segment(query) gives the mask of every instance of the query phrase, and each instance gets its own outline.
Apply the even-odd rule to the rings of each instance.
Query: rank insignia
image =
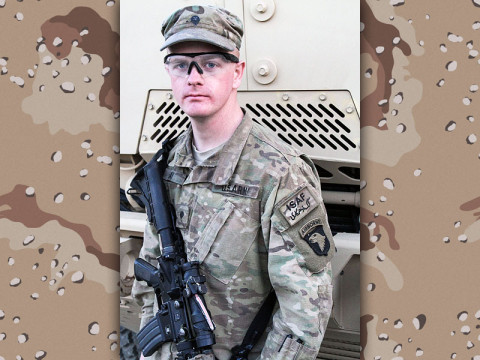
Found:
[[[191,17],[191,22],[195,25],[196,25],[200,22],[200,18],[196,15],[195,15]]]

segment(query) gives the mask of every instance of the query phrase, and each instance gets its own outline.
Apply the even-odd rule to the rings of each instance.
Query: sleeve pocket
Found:
[[[294,337],[285,333],[274,330],[269,336],[269,342],[264,349],[262,353],[262,359],[289,360],[313,359],[317,356],[318,350],[311,348]]]

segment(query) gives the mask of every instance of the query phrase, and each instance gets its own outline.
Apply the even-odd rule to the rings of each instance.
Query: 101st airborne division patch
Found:
[[[301,236],[309,245],[316,254],[320,256],[327,256],[330,249],[330,243],[323,229],[323,226],[320,218],[317,218],[310,221],[302,227],[299,231]]]

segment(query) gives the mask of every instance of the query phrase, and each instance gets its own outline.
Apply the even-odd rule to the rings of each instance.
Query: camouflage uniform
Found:
[[[320,347],[332,307],[330,259],[335,250],[320,190],[320,184],[313,163],[304,155],[277,140],[271,132],[256,124],[247,114],[223,149],[195,167],[191,146],[192,129],[178,139],[169,157],[169,165],[164,176],[177,217],[177,227],[181,230],[189,260],[200,260],[202,272],[207,276],[208,293],[204,297],[216,325],[214,353],[218,359],[229,359],[232,347],[241,343],[248,327],[272,288],[275,290],[279,305],[273,316],[273,324],[251,353],[249,358],[272,359],[314,359]],[[153,301],[152,289],[136,281],[133,291],[134,297],[143,304],[142,327],[158,310]],[[147,224],[141,256],[154,263],[160,254],[159,240],[154,228]],[[166,344],[155,359],[172,359],[170,344]]]

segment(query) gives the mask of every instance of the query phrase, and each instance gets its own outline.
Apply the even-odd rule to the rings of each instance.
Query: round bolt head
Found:
[[[148,108],[149,110],[153,110],[154,109],[154,105],[150,103],[149,105],[148,103]]]
[[[249,7],[250,13],[255,20],[262,22],[267,21],[273,17],[275,13],[275,0],[251,0]]]
[[[285,94],[282,95],[282,99],[285,101],[288,101],[289,99],[289,95],[285,93]]]
[[[142,141],[147,141],[148,137],[146,135],[142,135]]]
[[[264,65],[260,67],[258,71],[259,75],[263,76],[267,76],[269,73],[269,69],[267,65]]]
[[[350,106],[349,105],[346,109],[346,112],[350,114],[353,112],[353,108]]]
[[[267,9],[267,5],[263,2],[258,2],[256,6],[256,10],[261,13],[264,13]]]
[[[277,75],[277,68],[274,62],[267,58],[262,58],[253,65],[252,70],[252,74],[256,82],[261,83],[259,84],[265,85],[270,83],[274,81]]]
[[[167,99],[172,99],[173,97],[172,93],[167,93],[166,95]]]
[[[319,98],[320,98],[321,101],[325,101],[327,98],[325,94],[320,94]]]

